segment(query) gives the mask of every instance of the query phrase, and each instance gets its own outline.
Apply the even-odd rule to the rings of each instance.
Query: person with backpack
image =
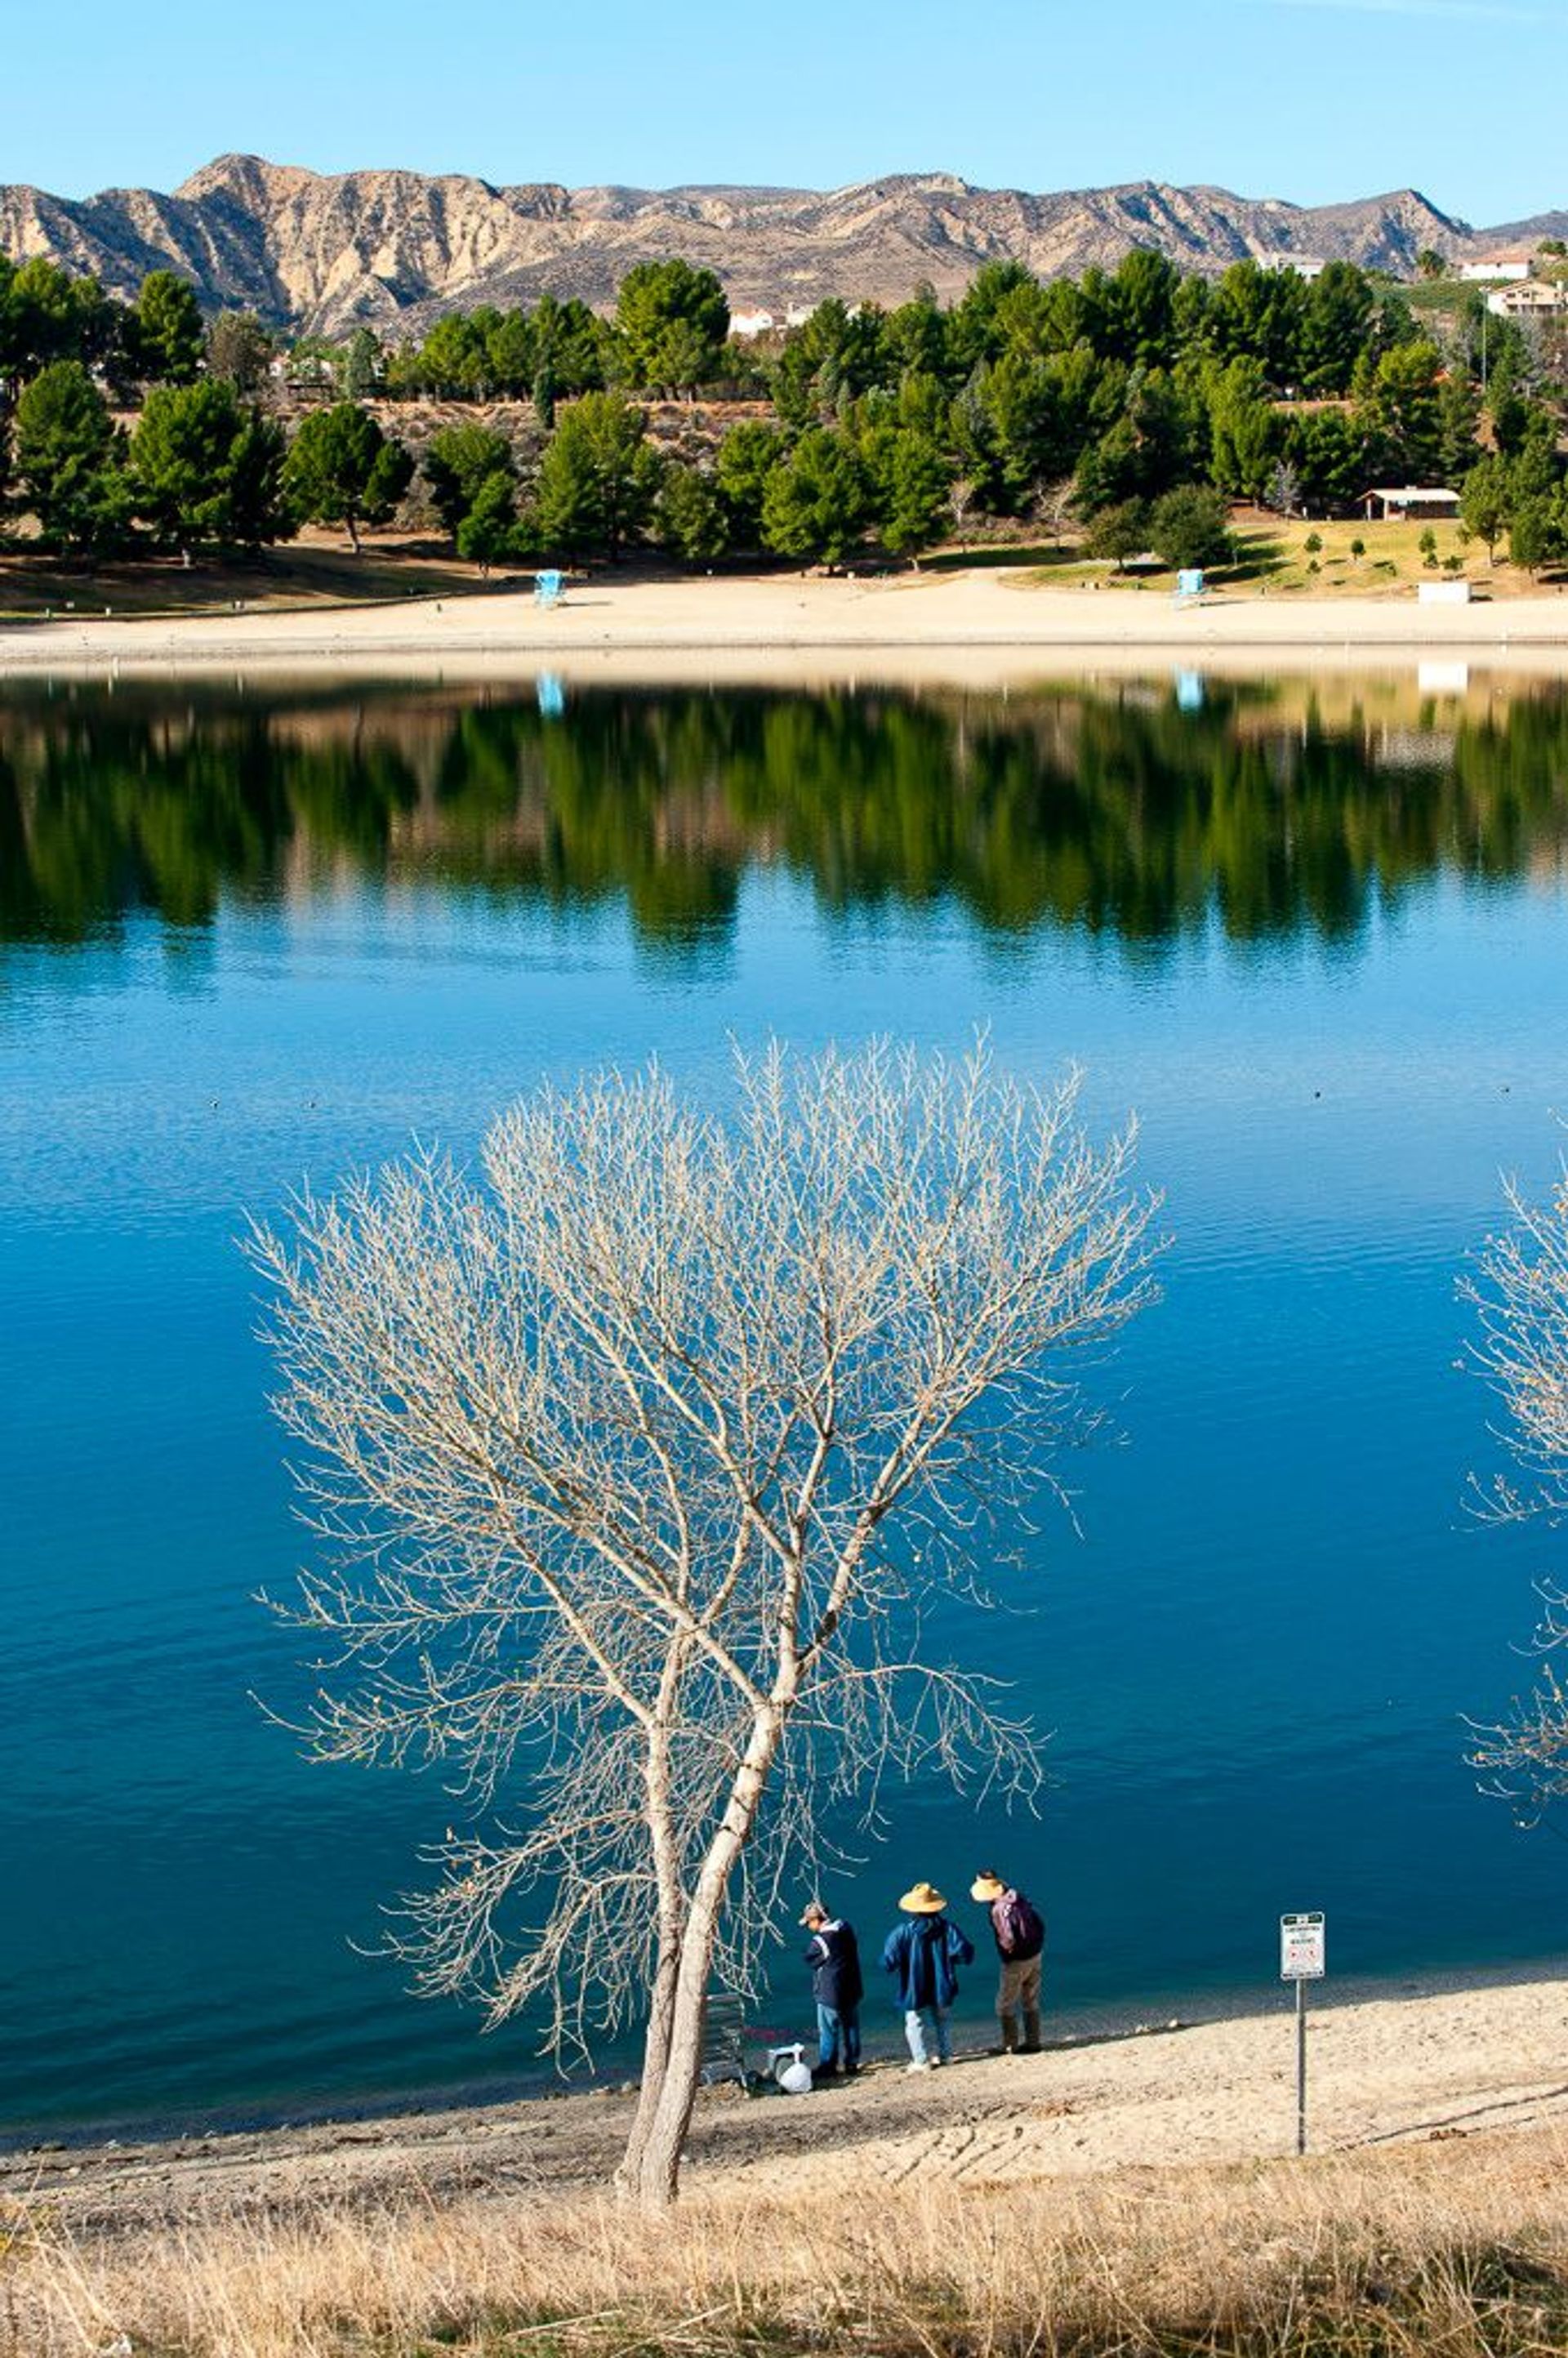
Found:
[[[896,1977],[896,2001],[903,2011],[906,2039],[912,2059],[906,2069],[922,2072],[951,2061],[947,2017],[957,1993],[957,1965],[972,1963],[975,1952],[966,1934],[946,1916],[946,1898],[928,1882],[919,1882],[903,1896],[899,1904],[906,1918],[889,1935],[882,1952],[882,1969]]]
[[[997,2003],[1003,2052],[1037,2053],[1041,2044],[1041,1988],[1044,1925],[1040,1914],[1028,1898],[991,1869],[983,1870],[971,1884],[971,1898],[987,1905],[1000,1966]]]
[[[859,2071],[860,2060],[860,2006],[864,1992],[857,1940],[853,1928],[844,1919],[831,1918],[819,1899],[813,1899],[799,1920],[812,1934],[804,1960],[811,1969],[817,2019],[818,2057],[815,2076],[827,2076],[838,2071],[848,2076]]]

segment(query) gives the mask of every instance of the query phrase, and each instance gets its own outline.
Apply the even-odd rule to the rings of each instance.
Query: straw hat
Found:
[[[1004,1896],[1007,1887],[993,1870],[983,1870],[977,1876],[970,1887],[970,1898],[977,1902],[994,1902]]]
[[[942,1911],[947,1904],[944,1896],[928,1882],[923,1881],[915,1884],[900,1898],[899,1907],[904,1911],[915,1914],[933,1914]]]

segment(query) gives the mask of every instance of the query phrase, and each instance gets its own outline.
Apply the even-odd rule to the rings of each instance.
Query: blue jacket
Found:
[[[897,1977],[896,2002],[905,2013],[934,2006],[945,2008],[952,2006],[957,1991],[956,1966],[971,1963],[976,1952],[966,1934],[944,1914],[904,1918],[888,1937],[881,1957],[883,1970]]]

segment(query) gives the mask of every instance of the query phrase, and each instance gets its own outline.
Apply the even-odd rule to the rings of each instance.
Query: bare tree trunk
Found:
[[[669,1738],[687,1660],[687,1647],[679,1639],[672,1643],[664,1669],[654,1722],[649,1730],[644,1771],[647,1796],[646,1821],[658,1891],[658,1942],[638,2103],[625,2153],[616,2174],[617,2190],[624,2196],[639,2193],[644,2155],[665,2087],[674,2025],[685,1920],[678,1847],[672,1821]]]
[[[641,2197],[644,2158],[667,2076],[676,2009],[679,1960],[678,1945],[662,1950],[656,1968],[644,2042],[643,2070],[638,2103],[625,2153],[616,2173],[617,2191],[623,2197]]]
[[[704,1862],[681,1941],[665,2068],[658,2100],[642,2140],[635,2190],[643,2207],[656,2211],[673,2203],[678,2191],[679,2169],[701,2072],[709,1971],[730,1876],[752,1829],[793,1693],[786,1699],[775,1695],[772,1706],[756,1720],[719,1830]]]

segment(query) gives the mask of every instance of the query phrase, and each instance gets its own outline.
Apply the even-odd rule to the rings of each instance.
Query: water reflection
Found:
[[[954,903],[999,937],[1072,926],[1152,953],[1214,925],[1236,946],[1301,936],[1352,944],[1377,903],[1443,873],[1501,879],[1559,864],[1568,827],[1568,692],[1555,683],[1515,694],[1433,697],[1380,683],[1199,683],[1184,673],[1170,681],[985,697],[892,691],[576,690],[567,699],[555,680],[483,695],[362,686],[272,695],[149,687],[59,693],[16,687],[0,696],[0,940],[70,943],[147,911],[180,930],[208,926],[225,901],[274,903],[331,877],[392,882],[417,878],[561,910],[622,901],[643,942],[678,954],[729,940],[747,871],[783,864],[831,912]]]

